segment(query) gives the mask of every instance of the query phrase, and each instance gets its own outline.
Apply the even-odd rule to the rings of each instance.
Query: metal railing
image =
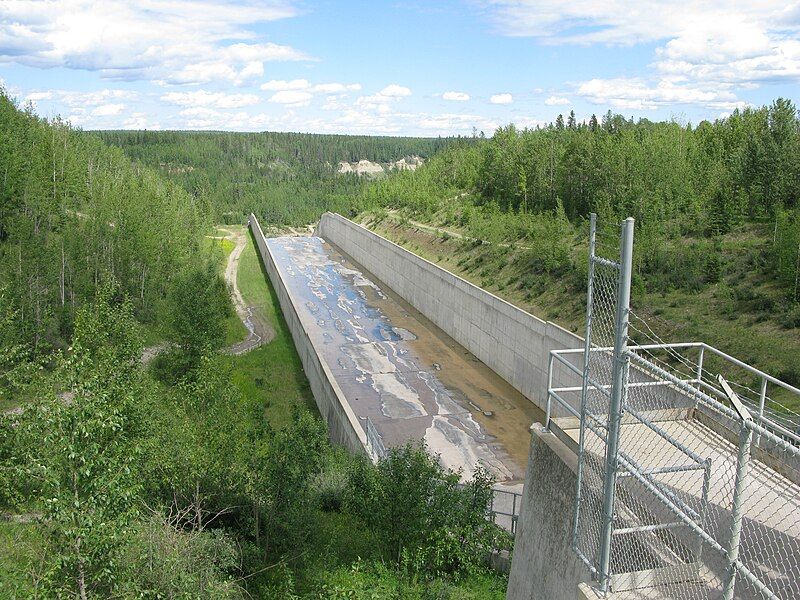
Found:
[[[520,514],[522,498],[522,492],[518,492],[511,490],[501,488],[493,487],[491,499],[486,511],[486,516],[488,520],[514,535],[516,534],[517,526]],[[462,489],[467,485],[462,483],[457,486]]]
[[[522,494],[511,490],[493,488],[493,494],[489,509],[489,517],[492,522],[509,531],[512,535],[516,534],[517,525],[520,513]]]
[[[800,390],[704,343],[695,343],[630,345],[628,333],[631,317],[638,319],[629,306],[632,221],[622,225],[619,262],[595,255],[595,218],[591,223],[586,345],[583,349],[555,350],[549,355],[546,427],[560,430],[561,439],[571,438],[578,455],[573,547],[596,581],[598,594],[659,586],[661,596],[676,598],[800,598],[800,415],[770,397],[771,385],[800,405]],[[759,383],[760,392],[712,373],[708,365],[713,355],[714,368]],[[555,408],[568,419],[554,418]]]

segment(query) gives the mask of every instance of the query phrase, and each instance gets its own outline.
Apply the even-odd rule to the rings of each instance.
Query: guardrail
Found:
[[[800,499],[796,493],[800,460],[800,436],[797,429],[798,415],[789,409],[781,413],[770,407],[769,386],[776,386],[800,398],[800,390],[707,344],[695,342],[625,346],[622,353],[630,365],[620,413],[623,425],[642,427],[625,433],[612,459],[601,454],[594,460],[618,470],[618,504],[612,530],[618,554],[629,567],[613,567],[601,574],[591,556],[586,556],[575,543],[574,549],[596,578],[607,577],[610,590],[632,589],[624,586],[640,587],[647,576],[653,581],[687,581],[686,598],[700,597],[706,585],[722,590],[723,598],[733,598],[748,589],[747,596],[784,599],[800,594],[800,538],[791,533],[800,517]],[[610,435],[610,415],[601,411],[611,398],[611,384],[594,381],[589,371],[575,364],[575,355],[582,354],[595,364],[612,359],[613,347],[594,347],[550,352],[546,426],[551,428],[553,402],[577,419],[581,427],[581,452],[595,452],[605,448]],[[711,379],[703,361],[711,354],[761,381],[759,399],[749,398],[753,416],[725,378]],[[667,464],[654,467],[646,449],[648,430],[674,451],[662,450]],[[582,385],[552,387],[552,374],[555,364],[568,369]],[[709,447],[701,445],[693,420],[721,437]],[[727,565],[721,571],[702,559],[705,552],[717,557],[711,560]],[[698,353],[693,361],[677,352],[687,350]],[[762,487],[767,480],[774,489],[772,496]],[[782,514],[783,525],[770,515]],[[660,567],[641,567],[649,561]],[[589,437],[598,441],[590,448]],[[655,354],[667,352],[663,360]]]

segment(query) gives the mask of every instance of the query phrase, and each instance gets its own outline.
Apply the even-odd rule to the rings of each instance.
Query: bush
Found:
[[[459,483],[459,475],[443,468],[436,458],[430,456],[422,445],[409,444],[394,450],[374,468],[365,460],[355,462],[349,477],[347,508],[380,535],[382,555],[413,574],[434,575],[446,574],[459,576],[484,570],[487,554],[501,543],[501,531],[485,519],[492,492],[492,481],[484,470],[478,469],[472,479],[462,487]]]

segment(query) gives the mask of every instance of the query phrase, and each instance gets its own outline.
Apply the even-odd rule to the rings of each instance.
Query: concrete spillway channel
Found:
[[[332,440],[372,454],[416,440],[424,440],[429,450],[439,455],[442,463],[469,479],[479,465],[488,470],[500,487],[521,492],[527,461],[531,423],[542,418],[542,410],[348,255],[320,237],[288,237],[264,238],[257,224],[250,223],[307,372],[323,417],[328,421]]]
[[[442,463],[470,478],[479,464],[488,470],[497,481],[508,484],[521,483],[526,465],[530,424],[540,416],[538,409],[502,379],[349,257],[319,237],[285,237],[268,239],[266,243],[308,335],[332,373],[352,410],[367,430],[367,419],[377,435],[377,443],[389,449],[412,440],[424,440],[430,451],[440,455]]]

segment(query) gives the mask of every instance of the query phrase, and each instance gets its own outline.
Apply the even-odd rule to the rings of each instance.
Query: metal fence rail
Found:
[[[703,343],[664,344],[629,307],[633,222],[628,219],[621,228],[619,260],[597,256],[595,217],[591,224],[586,347],[550,352],[550,374],[556,367],[573,375],[574,384],[548,388],[547,425],[573,441],[578,459],[573,548],[595,578],[599,595],[651,588],[657,598],[800,598],[800,416],[770,397],[771,388],[800,401],[800,390]],[[629,340],[629,326],[657,343],[632,346]],[[573,417],[555,420],[550,417],[554,402]],[[709,370],[709,356],[731,381]],[[755,379],[760,392],[746,386]]]

